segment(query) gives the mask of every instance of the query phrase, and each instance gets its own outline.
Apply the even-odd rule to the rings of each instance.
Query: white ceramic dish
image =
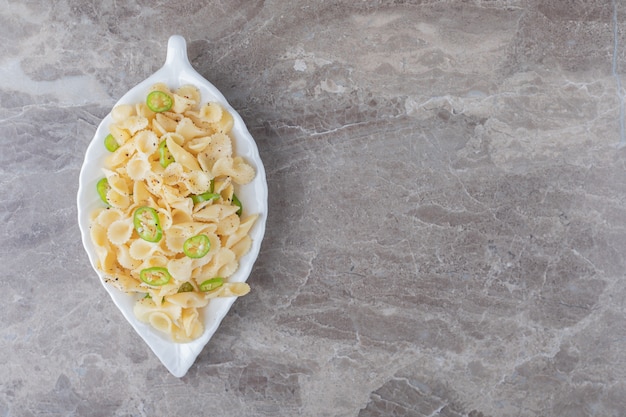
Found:
[[[181,344],[173,342],[149,326],[138,321],[133,314],[133,307],[136,297],[122,292],[105,283],[103,274],[96,268],[97,257],[89,233],[89,213],[102,205],[96,190],[96,183],[103,176],[102,169],[104,158],[108,152],[103,145],[103,141],[108,132],[108,127],[112,122],[110,113],[103,119],[87,149],[79,179],[79,188],[77,198],[78,220],[84,246],[93,267],[113,301],[134,329],[149,346],[167,369],[176,377],[184,376],[215,332],[235,300],[235,297],[213,299],[205,309],[203,318],[205,330],[202,336],[193,342]],[[245,158],[256,170],[256,177],[251,183],[237,188],[237,194],[247,213],[261,214],[250,232],[253,242],[250,252],[242,258],[238,270],[229,280],[236,282],[245,282],[248,278],[259,252],[264,233],[267,214],[267,186],[264,168],[255,143],[238,113],[231,107],[219,90],[194,70],[188,59],[185,38],[176,35],[169,38],[165,65],[151,76],[133,88],[120,99],[117,104],[130,104],[143,101],[150,86],[158,82],[163,82],[173,89],[186,84],[192,84],[199,88],[202,95],[202,101],[218,101],[234,116],[234,126],[232,132],[236,154]]]

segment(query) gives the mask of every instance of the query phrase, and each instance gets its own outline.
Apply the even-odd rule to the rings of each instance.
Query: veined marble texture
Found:
[[[624,126],[626,71],[626,3],[620,0],[320,1],[10,1],[0,1],[0,217],[4,225],[0,238],[0,416],[273,416],[618,417],[626,415],[626,134]],[[78,175],[84,154],[97,126],[120,96],[163,65],[168,37],[174,33],[185,36],[193,67],[219,88],[244,119],[257,142],[269,178],[269,216],[261,253],[249,281],[252,293],[238,300],[185,378],[172,377],[118,312],[97,279],[82,248],[76,217]]]

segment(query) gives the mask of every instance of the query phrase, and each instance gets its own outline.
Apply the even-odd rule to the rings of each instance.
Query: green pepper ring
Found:
[[[110,187],[107,179],[106,177],[99,180],[96,185],[97,192],[100,198],[104,203],[108,205],[109,203],[107,199],[107,194],[110,189]]]
[[[183,246],[183,250],[184,254],[190,258],[196,259],[204,257],[210,250],[211,244],[208,236],[204,234],[200,234],[189,238],[184,242]]]
[[[113,152],[118,149],[120,145],[119,144],[112,134],[108,134],[105,138],[104,141],[104,145],[106,149],[110,152]]]
[[[156,90],[158,91],[153,91],[148,94],[146,100],[147,105],[150,110],[158,113],[163,112],[170,110],[173,105],[173,100],[171,96],[164,92]]]
[[[136,209],[134,213],[133,220],[134,229],[136,230],[140,238],[146,241],[154,243],[160,241],[162,237],[162,231],[157,211],[153,208],[147,206],[143,206]]]
[[[166,284],[170,281],[171,277],[170,273],[166,268],[162,267],[151,267],[140,270],[140,279],[145,283],[152,286],[161,286]]]
[[[197,204],[201,202],[209,201],[217,199],[218,199],[222,196],[219,194],[210,192],[206,192],[202,194],[192,195],[191,198],[194,204]]]
[[[224,282],[223,278],[219,277],[215,277],[204,281],[199,286],[200,290],[205,292],[207,291],[211,291],[218,288],[222,286]]]
[[[158,149],[159,151],[159,159],[160,165],[164,168],[165,168],[170,164],[175,161],[167,146],[166,140],[163,140],[160,144]]]

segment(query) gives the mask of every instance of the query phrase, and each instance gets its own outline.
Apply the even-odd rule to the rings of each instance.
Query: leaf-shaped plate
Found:
[[[104,159],[108,153],[103,144],[112,120],[109,113],[100,124],[93,139],[88,147],[80,173],[77,199],[78,213],[78,221],[81,232],[83,244],[90,260],[104,287],[129,323],[148,345],[168,370],[176,377],[184,376],[215,332],[235,300],[235,297],[212,299],[209,304],[203,311],[203,323],[206,329],[200,338],[188,343],[175,343],[146,324],[138,321],[134,316],[133,307],[138,296],[123,293],[105,282],[103,274],[96,267],[97,257],[89,232],[89,214],[102,205],[96,190],[96,182],[104,176],[102,170]],[[232,130],[235,152],[255,168],[256,176],[251,183],[237,188],[237,194],[247,214],[259,213],[259,217],[249,234],[253,241],[251,250],[241,259],[238,270],[230,278],[230,282],[245,282],[248,278],[260,250],[261,242],[264,234],[267,215],[267,186],[264,168],[255,143],[239,114],[232,108],[218,89],[194,70],[188,59],[185,39],[177,34],[169,38],[168,43],[166,61],[161,69],[126,93],[116,104],[132,104],[144,101],[148,90],[155,83],[166,83],[172,90],[186,84],[191,84],[200,89],[202,102],[213,101],[219,102],[234,117],[234,126]]]

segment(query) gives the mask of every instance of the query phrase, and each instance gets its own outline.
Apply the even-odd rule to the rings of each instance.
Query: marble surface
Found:
[[[0,312],[0,416],[171,416],[194,415],[245,416],[571,416],[626,416],[626,145],[624,87],[626,83],[626,5],[623,1],[507,0],[434,1],[241,1],[98,2],[82,0],[18,1],[0,1],[0,217],[4,225],[0,237]],[[75,202],[82,156],[100,120],[123,93],[163,65],[168,36],[183,34],[193,66],[221,90],[242,115],[259,146],[268,176],[270,214],[260,256],[249,280],[253,291],[238,301],[185,377],[172,377],[115,308],[92,271],[80,241]]]

